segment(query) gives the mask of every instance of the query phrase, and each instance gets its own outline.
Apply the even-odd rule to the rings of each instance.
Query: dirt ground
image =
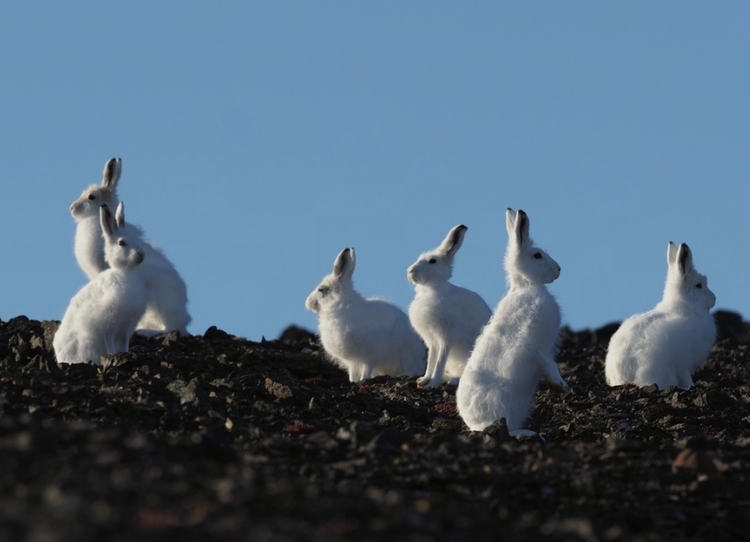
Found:
[[[280,340],[254,343],[210,327],[203,336],[135,338],[130,353],[114,356],[102,366],[58,366],[50,349],[57,322],[37,322],[21,316],[0,325],[0,540],[34,542],[155,540],[356,541],[521,540],[609,541],[750,540],[750,327],[735,313],[717,313],[721,333],[707,365],[695,375],[696,386],[689,390],[605,386],[603,366],[607,342],[615,326],[575,333],[565,330],[557,360],[571,391],[561,395],[541,385],[527,426],[547,439],[511,440],[501,422],[480,433],[471,433],[457,416],[453,389],[421,390],[413,379],[380,377],[355,385],[325,359],[313,336],[293,328]]]

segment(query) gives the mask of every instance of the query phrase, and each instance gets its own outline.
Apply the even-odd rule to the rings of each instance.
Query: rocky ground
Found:
[[[385,540],[423,542],[443,540],[599,541],[750,540],[750,332],[739,316],[720,312],[721,335],[706,366],[695,375],[696,386],[689,391],[606,387],[602,368],[611,328],[575,333],[566,330],[557,361],[572,391],[562,395],[541,386],[529,426],[547,439],[512,440],[501,423],[479,434],[466,430],[456,412],[453,389],[421,390],[412,379],[379,377],[358,385],[324,360],[312,336],[292,331],[282,340],[254,343],[210,327],[203,336],[135,338],[130,353],[108,358],[104,366],[57,366],[49,349],[56,324],[17,317],[0,325],[0,541],[128,540]]]

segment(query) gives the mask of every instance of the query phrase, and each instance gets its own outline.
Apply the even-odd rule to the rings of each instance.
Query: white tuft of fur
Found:
[[[148,291],[148,307],[138,327],[138,332],[147,335],[152,335],[176,329],[185,336],[191,319],[187,309],[187,288],[184,281],[173,265],[155,243],[144,239],[143,231],[136,225],[126,224],[127,236],[140,240],[145,256],[145,262],[142,270]],[[92,185],[85,189],[81,195],[70,207],[71,214],[77,222],[74,249],[77,262],[89,279],[94,278],[109,267],[104,256],[104,243],[99,222],[99,210],[103,203],[114,209],[118,203],[117,188],[122,169],[122,162],[120,158],[111,158],[105,165],[100,185]]]
[[[613,386],[631,383],[640,387],[655,384],[662,389],[671,386],[687,389],[693,386],[692,374],[706,362],[716,336],[715,322],[709,310],[715,305],[716,297],[708,287],[707,278],[695,270],[691,251],[685,243],[678,248],[670,241],[667,253],[668,271],[662,300],[650,311],[632,316],[625,320],[611,339],[605,363],[605,374],[608,385]]]
[[[336,258],[332,271],[307,298],[305,305],[309,310],[318,313],[319,333],[322,346],[332,361],[348,373],[350,381],[356,382],[380,375],[398,375],[415,376],[423,373],[425,366],[425,348],[421,340],[411,327],[407,315],[395,305],[382,299],[366,298],[354,290],[352,277],[355,265],[355,253],[353,248],[345,248]]]
[[[467,362],[477,337],[492,315],[490,307],[477,293],[449,282],[452,272],[454,257],[461,246],[467,229],[463,224],[452,228],[440,246],[421,255],[407,270],[407,277],[415,286],[415,296],[408,311],[411,324],[426,344],[428,352],[426,373],[417,381],[421,387],[438,387],[444,382],[457,384]]]
[[[145,250],[139,238],[129,236],[125,225],[124,210],[121,202],[114,218],[106,203],[100,207],[100,231],[104,241],[105,260],[109,267],[98,274],[71,299],[53,341],[56,358],[59,363],[81,363],[92,362],[99,365],[101,355],[128,352],[130,339],[147,305],[147,292],[141,273],[145,256]]]
[[[456,397],[459,414],[471,430],[481,431],[504,416],[511,435],[534,435],[531,431],[523,430],[522,426],[531,409],[534,395],[540,379],[545,378],[550,384],[563,389],[568,389],[553,359],[558,337],[561,318],[558,304],[544,285],[557,279],[561,268],[549,255],[535,246],[529,236],[529,221],[525,212],[508,209],[506,213],[506,225],[509,237],[504,263],[509,291],[497,306],[489,322],[479,336],[458,385]]]

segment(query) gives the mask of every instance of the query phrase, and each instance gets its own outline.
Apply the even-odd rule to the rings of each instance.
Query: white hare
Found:
[[[126,225],[128,237],[140,239],[145,256],[145,262],[142,270],[148,291],[148,307],[138,326],[139,333],[151,335],[176,329],[184,335],[188,334],[187,327],[191,320],[187,310],[187,290],[186,285],[174,266],[154,243],[143,239],[143,231],[135,225]],[[101,185],[90,185],[70,207],[71,214],[77,222],[74,251],[78,264],[90,280],[109,267],[104,256],[104,244],[99,223],[99,209],[103,203],[114,209],[119,202],[116,191],[122,168],[121,158],[112,158],[105,164]]]
[[[626,320],[611,338],[605,363],[606,382],[612,387],[630,382],[640,387],[655,384],[662,389],[671,386],[687,389],[693,386],[692,374],[706,362],[716,336],[715,322],[709,311],[715,305],[715,295],[709,290],[706,277],[694,269],[691,251],[685,243],[678,248],[670,241],[667,252],[668,272],[662,301],[652,310],[632,316]]]
[[[119,203],[115,218],[106,204],[100,207],[100,226],[104,242],[105,260],[110,267],[97,275],[72,298],[53,340],[53,345],[58,363],[80,363],[93,362],[100,365],[100,355],[128,352],[130,338],[147,306],[147,293],[141,272],[145,256],[143,245],[140,239],[129,236],[125,223],[123,203]]]
[[[320,341],[328,356],[339,366],[347,371],[351,382],[355,382],[381,375],[405,375],[412,376],[423,373],[425,366],[425,348],[421,340],[411,327],[407,316],[400,308],[382,299],[366,298],[354,290],[352,278],[355,266],[355,253],[353,248],[345,248],[336,258],[332,271],[306,299],[305,307],[318,314]]]
[[[557,342],[561,317],[558,304],[545,286],[559,277],[560,267],[550,256],[535,246],[529,236],[529,221],[525,212],[508,209],[506,213],[506,223],[509,239],[504,262],[509,291],[497,306],[491,319],[478,338],[457,388],[456,399],[459,413],[471,430],[482,430],[504,416],[511,436],[532,435],[536,433],[521,428],[530,411],[539,380],[543,377],[554,386],[567,389],[567,385],[561,376],[553,358]]]
[[[408,313],[411,324],[427,345],[428,353],[426,374],[417,381],[419,385],[425,387],[436,387],[447,381],[455,385],[462,373],[477,337],[492,315],[492,311],[484,300],[475,292],[455,285],[448,281],[452,274],[454,256],[461,246],[467,229],[463,224],[452,228],[440,246],[419,256],[416,262],[407,269],[407,277],[415,286],[415,297],[409,307]]]

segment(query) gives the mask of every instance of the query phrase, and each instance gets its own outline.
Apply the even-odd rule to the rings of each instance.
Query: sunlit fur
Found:
[[[418,380],[419,385],[425,387],[435,387],[447,382],[457,385],[477,337],[493,312],[484,300],[475,292],[455,285],[450,282],[455,253],[461,247],[467,227],[459,224],[450,231],[440,246],[419,256],[416,262],[407,269],[407,277],[415,286],[415,296],[408,310],[410,322],[428,347],[427,369],[423,377]]]
[[[139,333],[150,335],[176,329],[185,335],[191,318],[187,310],[187,290],[186,285],[174,266],[154,243],[143,239],[143,232],[138,226],[127,224],[126,229],[130,237],[139,239],[146,256],[142,272],[145,278],[148,291],[148,307],[138,327]],[[71,213],[77,223],[75,238],[75,254],[78,264],[91,280],[109,267],[104,257],[104,244],[99,223],[99,208],[104,203],[114,209],[118,203],[117,188],[122,168],[121,158],[112,158],[105,164],[101,185],[90,185],[70,207]]]
[[[395,305],[382,299],[366,298],[354,290],[352,277],[355,265],[354,248],[346,248],[335,259],[333,270],[308,297],[305,304],[308,309],[318,313],[319,331],[321,343],[330,359],[348,373],[350,381],[355,382],[381,375],[401,375],[414,376],[424,373],[426,351],[421,340],[411,327],[407,315]]]
[[[141,241],[128,235],[125,223],[123,205],[119,204],[116,219],[105,205],[100,208],[100,229],[104,242],[105,259],[110,267],[98,274],[72,298],[52,343],[58,363],[79,363],[92,362],[99,365],[101,355],[128,351],[130,338],[146,308],[147,292],[143,280],[142,271],[145,254]]]
[[[121,159],[113,158],[106,163],[100,185],[93,184],[86,188],[78,199],[70,205],[70,211],[77,224],[74,245],[74,252],[79,265],[90,280],[109,267],[104,256],[104,242],[101,231],[99,215],[101,206],[105,205],[114,210],[119,202],[116,191],[121,171]]]
[[[655,384],[662,389],[671,386],[687,389],[693,386],[692,374],[705,363],[715,340],[716,330],[714,320],[710,312],[715,303],[715,296],[708,287],[707,278],[694,269],[691,251],[685,243],[678,248],[670,241],[667,252],[668,270],[662,301],[653,309],[645,313],[635,315],[625,320],[610,341],[605,364],[605,374],[607,382],[610,386],[632,383],[640,387]]]
[[[534,246],[529,236],[529,221],[524,212],[507,209],[506,222],[509,238],[504,262],[509,291],[497,306],[491,319],[478,338],[457,388],[456,398],[459,414],[471,430],[482,430],[501,418],[505,418],[511,435],[533,435],[533,432],[521,429],[531,409],[534,395],[540,379],[544,377],[552,384],[561,388],[567,388],[553,359],[560,327],[560,311],[557,303],[544,285],[555,280],[560,274],[560,266],[542,250]]]

